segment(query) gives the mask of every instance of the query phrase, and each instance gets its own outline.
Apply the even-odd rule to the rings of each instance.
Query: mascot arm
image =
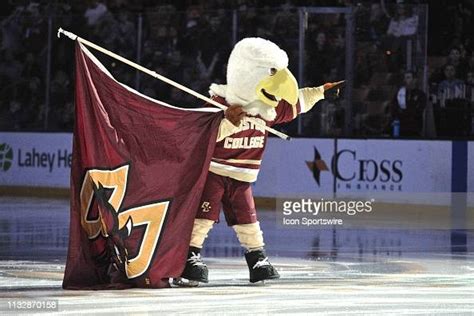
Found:
[[[219,126],[219,128],[216,142],[218,142],[235,133],[239,130],[239,126],[236,126],[230,121],[226,118],[223,118]]]
[[[299,96],[301,111],[300,113],[305,113],[312,109],[315,104],[319,101],[323,99],[336,99],[339,95],[340,89],[346,80],[342,80],[342,81],[326,83],[321,86],[313,88],[304,88],[299,90]]]
[[[311,110],[316,103],[321,100],[324,99],[324,86],[318,86],[320,87],[308,88],[303,88],[299,90],[299,98],[301,110],[300,114],[301,113],[305,113]]]
[[[237,132],[242,124],[242,120],[245,115],[242,106],[238,105],[230,105],[225,111],[225,118],[220,122],[217,138],[217,142],[218,142],[231,135]]]

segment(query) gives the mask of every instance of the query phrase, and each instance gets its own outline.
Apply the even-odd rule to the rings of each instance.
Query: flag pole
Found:
[[[60,28],[59,28],[56,36],[60,39],[60,35],[63,34],[70,39],[74,41],[77,41],[96,50],[122,62],[147,74],[179,89],[221,109],[226,110],[226,106],[191,89],[183,85],[140,65],[125,58],[106,49],[80,37],[73,33]],[[268,126],[263,124],[251,117],[244,117],[244,120],[249,121],[271,133],[285,140],[290,140],[289,136]]]

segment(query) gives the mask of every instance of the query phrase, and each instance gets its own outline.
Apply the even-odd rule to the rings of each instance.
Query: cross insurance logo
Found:
[[[8,171],[10,168],[12,164],[13,158],[13,151],[10,145],[6,143],[1,143],[0,146],[0,171]]]
[[[336,185],[338,190],[348,190],[355,191],[359,190],[372,191],[402,191],[403,169],[403,161],[399,159],[392,159],[389,157],[376,157],[366,158],[356,149],[342,149],[332,156],[330,163],[331,168],[329,170],[328,165],[316,147],[314,147],[314,157],[312,161],[306,161],[307,166],[318,186],[321,186],[321,178],[325,171],[333,175],[330,176],[337,179]]]
[[[321,172],[329,170],[325,161],[321,159],[321,155],[317,149],[318,148],[314,147],[314,157],[313,161],[306,161],[306,163],[309,169],[313,174],[313,177],[319,187],[321,185],[320,182]]]

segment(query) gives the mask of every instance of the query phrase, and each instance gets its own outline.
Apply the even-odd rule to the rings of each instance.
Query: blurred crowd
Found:
[[[378,72],[395,73],[396,84],[403,84],[404,70],[410,70],[415,78],[420,76],[419,70],[407,64],[407,43],[415,37],[420,25],[418,12],[402,1],[310,0],[306,1],[286,0],[232,0],[161,1],[139,0],[131,2],[122,0],[56,1],[9,0],[1,4],[0,91],[0,130],[71,130],[73,123],[73,68],[72,41],[55,40],[55,31],[59,26],[81,35],[96,43],[205,94],[211,82],[225,83],[226,60],[235,41],[247,36],[260,36],[274,41],[289,53],[290,68],[294,74],[298,74],[298,6],[353,6],[356,16],[355,88],[370,86]],[[304,63],[304,84],[309,86],[342,79],[345,75],[345,16],[337,14],[309,15],[306,27]],[[433,71],[431,81],[439,84],[440,89],[457,85],[446,74],[454,70],[454,79],[472,84],[472,52],[469,34],[466,30],[470,25],[471,1],[463,1],[448,13],[453,14],[456,21],[441,30],[452,29],[451,41],[440,44],[433,36],[433,49],[435,53],[449,55],[441,71]],[[117,79],[152,97],[183,107],[199,106],[200,102],[193,97],[97,53],[98,57]],[[343,100],[338,100],[317,109],[304,120],[305,135],[315,136],[328,132],[337,135],[344,125]],[[359,115],[363,124],[370,123],[366,99],[356,108],[353,115]],[[50,55],[48,49],[48,27],[53,30]],[[386,101],[394,101],[394,95],[383,95]],[[397,111],[388,111],[393,117]],[[410,1],[415,5],[423,1]],[[447,48],[455,47],[453,52]]]
[[[0,128],[9,130],[34,129],[40,129],[42,123],[44,98],[47,48],[45,44],[47,40],[47,17],[38,3],[32,2],[12,9],[9,16],[2,17],[1,24],[0,69],[0,99],[1,105]]]

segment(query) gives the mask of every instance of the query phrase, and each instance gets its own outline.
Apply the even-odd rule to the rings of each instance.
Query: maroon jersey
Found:
[[[245,121],[237,132],[217,142],[211,162],[209,170],[213,173],[246,182],[256,182],[268,135],[268,132],[261,127],[251,122]],[[299,100],[295,107],[282,99],[276,108],[277,115],[273,121],[267,121],[259,117],[254,117],[254,119],[263,125],[271,126],[293,120],[301,111]],[[225,99],[219,96],[213,96],[213,99],[220,103],[227,105]]]

